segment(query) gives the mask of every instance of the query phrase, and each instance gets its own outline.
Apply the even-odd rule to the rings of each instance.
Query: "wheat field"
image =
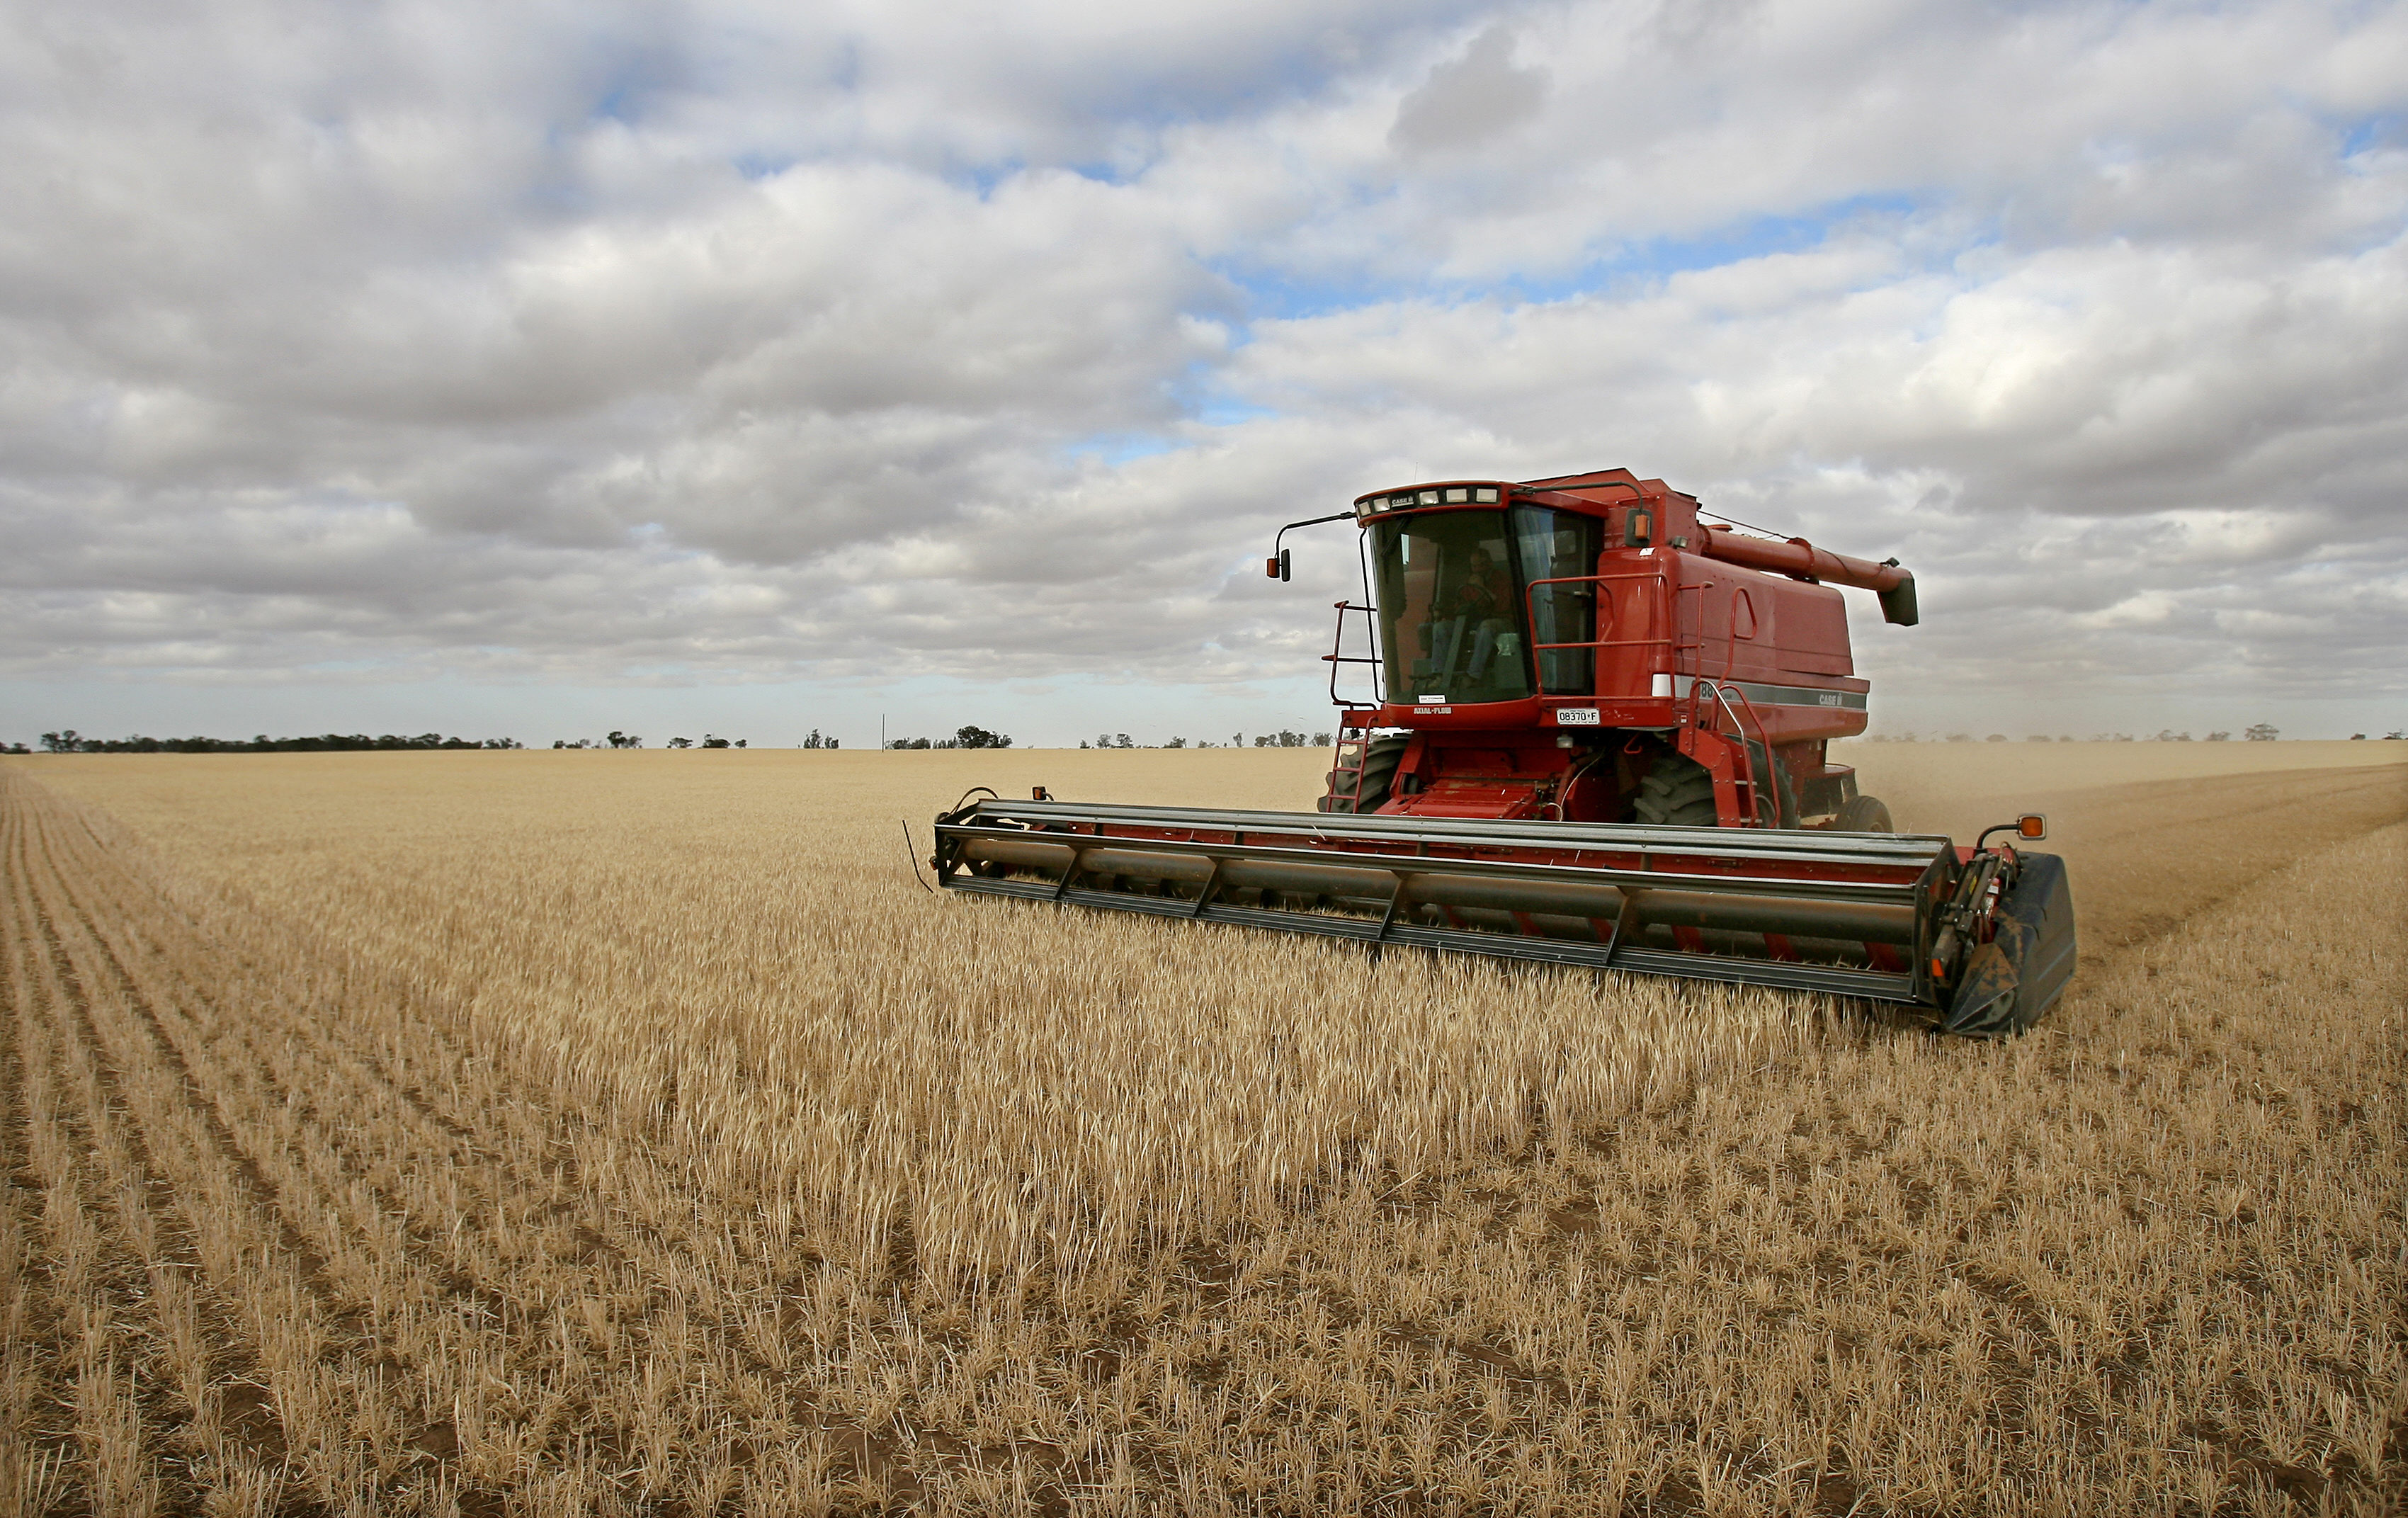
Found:
[[[2089,957],[2073,991],[2034,1037],[1981,1046],[1807,996],[1481,963],[925,893],[905,841],[968,786],[1215,806],[1306,806],[1326,757],[1315,752],[606,753],[46,757],[0,763],[6,1210],[0,1213],[0,1508],[33,1513],[1608,1512],[2386,1512],[2408,1497],[2408,1015],[2398,884],[2408,872],[2408,771],[2381,745],[1860,745],[1854,758],[1905,826],[1957,833],[2042,805],[2072,867]]]

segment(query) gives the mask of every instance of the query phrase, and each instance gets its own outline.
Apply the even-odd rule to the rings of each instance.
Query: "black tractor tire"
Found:
[[[1642,780],[1634,802],[1634,820],[1642,825],[1714,826],[1718,823],[1712,773],[1686,755],[1669,753],[1657,758]]]
[[[1383,736],[1372,739],[1366,753],[1358,795],[1354,798],[1326,795],[1318,799],[1319,811],[1373,813],[1389,798],[1398,766],[1412,737],[1402,734]]]
[[[1775,817],[1769,825],[1792,829],[1799,825],[1799,808],[1788,767],[1760,742],[1751,739],[1746,744],[1759,780],[1769,780],[1773,794]]]
[[[1847,801],[1830,825],[1831,830],[1849,833],[1889,834],[1895,831],[1890,813],[1884,803],[1870,795],[1859,795]]]

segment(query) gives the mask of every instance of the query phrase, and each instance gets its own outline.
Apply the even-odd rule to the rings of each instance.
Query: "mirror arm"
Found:
[[[1296,528],[1342,520],[1355,520],[1355,514],[1350,510],[1326,516],[1291,523],[1280,528],[1274,539],[1274,553],[1278,551],[1285,532]]]
[[[1342,520],[1355,521],[1355,512],[1350,510],[1288,523],[1280,528],[1275,536],[1273,551],[1267,563],[1268,577],[1285,580],[1288,577],[1285,571],[1287,567],[1286,551],[1280,546],[1285,533],[1296,528]]]

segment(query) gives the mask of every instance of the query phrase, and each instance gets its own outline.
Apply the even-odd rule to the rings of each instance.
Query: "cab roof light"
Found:
[[[1360,497],[1354,502],[1354,510],[1358,519],[1383,511],[1454,504],[1498,504],[1500,499],[1500,488],[1496,486],[1458,486],[1408,491]]]

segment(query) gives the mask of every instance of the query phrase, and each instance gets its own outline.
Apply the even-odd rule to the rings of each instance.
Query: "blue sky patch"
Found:
[[[1692,236],[1663,236],[1616,244],[1582,265],[1560,272],[1523,272],[1481,279],[1449,279],[1432,274],[1417,279],[1294,275],[1233,260],[1218,260],[1208,266],[1244,292],[1254,320],[1305,320],[1396,301],[1455,302],[1489,299],[1508,306],[1548,303],[1655,282],[1677,274],[1813,250],[1853,223],[1910,216],[1929,208],[1916,197],[1899,193],[1852,196],[1805,213],[1756,217]]]
[[[1182,440],[1160,433],[1127,432],[1094,435],[1069,443],[1063,448],[1064,456],[1073,459],[1092,459],[1111,466],[1117,467],[1138,460],[1175,451],[1187,445]]]

